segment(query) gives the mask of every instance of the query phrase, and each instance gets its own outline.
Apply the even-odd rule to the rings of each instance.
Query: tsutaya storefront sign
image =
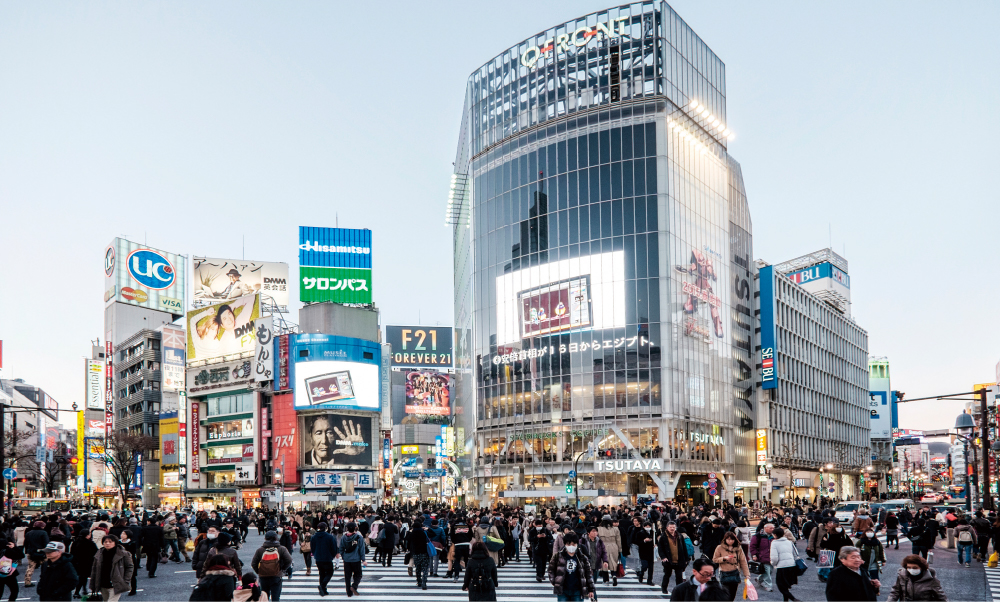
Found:
[[[593,463],[595,472],[636,472],[659,471],[663,470],[662,459],[626,459],[622,460],[597,460]]]
[[[521,64],[529,69],[533,68],[541,56],[551,52],[562,53],[569,53],[571,45],[578,48],[586,46],[591,40],[618,37],[624,34],[626,29],[626,23],[631,17],[624,17],[603,23],[599,23],[595,26],[587,26],[581,27],[570,33],[557,35],[557,37],[544,40],[539,46],[529,46],[520,57]]]

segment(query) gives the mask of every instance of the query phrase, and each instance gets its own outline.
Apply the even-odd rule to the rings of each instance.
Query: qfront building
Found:
[[[756,371],[753,360],[751,222],[740,167],[729,155],[724,64],[665,2],[644,2],[590,14],[533,35],[487,62],[469,77],[447,216],[454,234],[456,343],[455,420],[466,436],[460,443],[464,490],[469,501],[530,503],[536,498],[611,502],[639,497],[731,500],[757,481],[754,451]]]

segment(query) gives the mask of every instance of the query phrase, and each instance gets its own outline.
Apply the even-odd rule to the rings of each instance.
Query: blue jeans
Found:
[[[957,543],[958,553],[958,561],[960,564],[964,562],[971,562],[972,558],[973,543]],[[964,555],[965,560],[962,559]]]
[[[758,581],[761,586],[765,588],[773,588],[773,573],[774,567],[769,563],[763,563],[763,573],[759,576]]]
[[[557,602],[582,602],[583,598],[582,596],[582,592],[578,591],[576,592],[570,592],[561,594],[557,594]]]

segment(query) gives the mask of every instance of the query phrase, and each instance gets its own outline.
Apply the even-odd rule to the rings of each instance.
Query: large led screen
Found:
[[[380,375],[381,348],[378,343],[345,337],[314,334],[294,335],[291,344],[291,353],[294,387],[294,406],[295,410],[320,409],[352,409],[377,411],[381,410]]]
[[[406,373],[405,396],[405,414],[450,416],[450,409],[449,374],[427,371],[413,371]]]
[[[497,346],[509,345],[525,338],[554,333],[595,329],[599,330],[626,326],[625,251],[615,251],[552,262],[519,270],[496,278],[497,327]]]
[[[319,413],[299,413],[298,418],[299,422],[301,461],[299,466],[303,468],[332,468],[369,467],[375,464],[373,440],[373,414],[364,415],[335,412],[321,412]]]

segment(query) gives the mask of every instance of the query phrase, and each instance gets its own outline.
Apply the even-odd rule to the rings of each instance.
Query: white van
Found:
[[[916,513],[916,506],[912,499],[901,498],[903,499],[898,499],[888,500],[884,502],[881,502],[881,510],[885,512],[891,511],[897,514],[905,508],[908,508],[912,513]]]
[[[838,522],[843,525],[852,523],[859,508],[868,506],[867,502],[857,501],[846,501],[838,504],[835,508],[835,517]]]

